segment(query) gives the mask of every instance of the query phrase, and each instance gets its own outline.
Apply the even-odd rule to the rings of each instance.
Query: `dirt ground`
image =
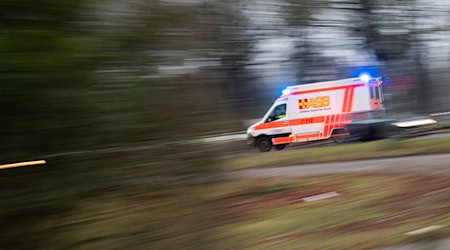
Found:
[[[450,213],[450,176],[429,175],[425,176],[419,175],[403,175],[399,176],[390,174],[361,174],[360,177],[371,178],[377,178],[392,177],[393,192],[384,197],[370,202],[363,206],[389,211],[389,215],[380,218],[364,220],[328,229],[309,232],[310,235],[319,235],[323,236],[341,233],[388,228],[414,221],[419,218],[423,220],[429,218],[443,216]],[[253,187],[230,194],[215,201],[215,205],[221,210],[220,214],[246,214],[256,210],[283,208],[290,205],[304,203],[303,198],[315,195],[331,192],[337,192],[343,196],[354,197],[377,191],[372,189],[361,189],[357,188],[349,189],[344,180],[338,178],[324,182],[319,182],[298,187],[278,184],[290,179],[276,178],[269,178],[252,182]],[[291,238],[296,234],[279,236]],[[295,236],[307,237],[304,232]],[[263,190],[263,186],[270,187]]]

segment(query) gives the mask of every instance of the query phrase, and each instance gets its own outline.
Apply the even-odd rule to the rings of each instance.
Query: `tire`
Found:
[[[274,146],[275,150],[279,150],[277,151],[282,150],[286,148],[286,144],[278,144],[280,145],[276,145]]]
[[[267,137],[263,137],[259,139],[258,138],[257,144],[257,148],[258,148],[260,152],[267,152],[271,150],[273,145],[271,139]]]
[[[345,143],[347,138],[343,137],[342,137],[338,135],[339,136],[334,137],[333,140],[336,144],[340,144]]]
[[[341,144],[346,142],[348,138],[349,137],[345,136],[346,132],[344,129],[339,129],[335,131],[333,131],[333,141],[337,144]]]

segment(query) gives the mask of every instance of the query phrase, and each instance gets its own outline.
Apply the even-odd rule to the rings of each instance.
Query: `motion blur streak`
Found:
[[[432,124],[436,123],[436,121],[432,119],[421,119],[423,120],[418,120],[403,122],[395,123],[396,126],[400,127],[404,127],[404,128],[408,127],[412,127],[424,125]]]
[[[40,161],[35,161],[25,162],[10,164],[0,165],[0,169],[4,169],[20,167],[31,166],[47,164],[45,160],[38,160]]]

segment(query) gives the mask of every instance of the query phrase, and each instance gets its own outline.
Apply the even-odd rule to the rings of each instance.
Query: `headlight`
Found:
[[[247,134],[249,134],[253,132],[255,130],[252,128],[248,128],[247,130]]]

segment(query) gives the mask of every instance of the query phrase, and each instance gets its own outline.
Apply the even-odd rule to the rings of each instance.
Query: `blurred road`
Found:
[[[415,174],[413,173],[423,174],[450,175],[450,154],[439,154],[435,155],[427,155],[392,158],[368,160],[363,160],[343,162],[336,162],[313,164],[298,165],[282,167],[275,167],[241,170],[226,174],[232,178],[258,178],[296,176],[304,176],[328,174],[364,172],[379,172],[400,173]]]
[[[246,136],[245,132],[241,132],[243,133],[235,133],[216,135],[208,137],[204,137],[197,139],[187,141],[186,143],[217,143],[221,142],[238,141],[242,141],[246,140]],[[416,140],[439,138],[450,137],[450,133],[446,132],[442,133],[438,132],[434,132],[434,134],[425,135],[421,135],[419,134],[414,136],[412,139],[418,139]]]

